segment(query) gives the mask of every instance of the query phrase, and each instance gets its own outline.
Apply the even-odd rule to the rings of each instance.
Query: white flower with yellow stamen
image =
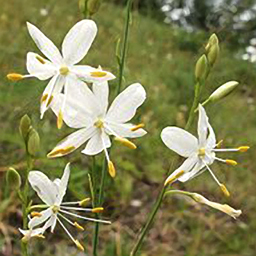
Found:
[[[62,219],[80,230],[83,230],[83,227],[76,222],[71,221],[67,216],[78,218],[89,221],[98,222],[107,224],[111,223],[108,221],[102,220],[86,217],[74,213],[74,211],[94,212],[100,212],[104,209],[102,207],[94,208],[88,208],[78,207],[83,204],[84,200],[77,202],[62,202],[67,188],[70,172],[69,164],[67,164],[64,171],[62,178],[51,181],[46,175],[39,171],[30,171],[28,179],[30,184],[42,201],[46,204],[45,207],[47,209],[40,212],[33,212],[32,217],[28,224],[29,230],[19,230],[24,235],[24,239],[27,240],[33,236],[41,238],[46,229],[51,228],[51,232],[53,232],[55,228],[57,222],[59,223],[71,239],[77,246],[79,249],[83,250],[83,248],[79,241],[73,238],[73,237],[63,223],[61,219]],[[44,223],[44,225],[38,228],[39,224],[40,225]],[[72,205],[77,205],[77,207],[73,207]],[[37,206],[31,206],[34,208]]]
[[[49,108],[54,96],[62,91],[64,86],[64,94],[68,96],[71,92],[69,90],[70,84],[77,83],[77,79],[81,79],[89,82],[98,81],[104,81],[116,78],[115,76],[108,72],[84,65],[75,65],[84,58],[92,44],[97,33],[97,27],[94,21],[90,20],[82,20],[74,25],[67,34],[62,43],[62,55],[60,52],[50,39],[47,38],[38,28],[31,24],[27,23],[28,30],[30,35],[39,49],[45,56],[48,60],[35,53],[29,52],[27,55],[27,69],[30,75],[22,75],[14,73],[6,75],[11,80],[17,81],[29,77],[35,77],[41,80],[51,79],[44,91],[41,100],[41,119],[48,108]],[[65,107],[65,101],[63,104],[61,111],[58,116],[60,120]],[[59,121],[59,125],[61,126],[61,121]]]
[[[63,121],[70,127],[79,129],[79,130],[71,134],[58,144],[48,155],[50,158],[63,156],[70,153],[88,141],[85,149],[81,152],[87,155],[95,155],[103,151],[104,151],[108,162],[109,172],[113,178],[115,175],[115,169],[113,164],[109,157],[107,149],[111,146],[110,135],[114,135],[116,140],[130,148],[135,149],[137,146],[126,138],[131,138],[140,137],[146,134],[146,131],[142,129],[143,125],[134,125],[127,122],[133,118],[138,107],[143,103],[146,98],[146,93],[142,85],[135,83],[126,88],[123,92],[119,94],[108,109],[108,100],[109,90],[107,81],[100,84],[94,82],[92,91],[86,86],[73,85],[77,93],[75,98],[66,100],[66,106],[65,111],[63,114]],[[64,100],[64,96],[60,94],[52,106],[52,108],[56,115],[58,114]],[[79,87],[79,91],[75,88],[75,87]]]
[[[169,176],[165,182],[165,186],[166,185],[175,181],[176,180],[183,182],[187,181],[202,173],[203,171],[208,170],[209,172],[225,194],[226,194],[228,197],[229,193],[225,186],[218,180],[209,166],[216,160],[225,163],[232,165],[236,165],[238,163],[236,161],[227,159],[223,159],[216,157],[216,152],[243,152],[247,151],[250,147],[244,146],[232,149],[219,149],[215,147],[217,147],[215,134],[209,122],[204,108],[200,105],[199,108],[198,133],[198,139],[194,136],[188,132],[180,128],[176,127],[168,127],[164,128],[161,134],[161,137],[166,146],[177,153],[183,157],[187,158],[182,165]]]

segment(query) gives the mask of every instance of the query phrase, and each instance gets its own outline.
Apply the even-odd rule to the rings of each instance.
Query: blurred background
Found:
[[[134,122],[145,122],[148,135],[135,141],[139,149],[132,151],[114,143],[111,157],[117,167],[117,178],[113,180],[107,176],[104,206],[106,210],[103,216],[113,221],[112,226],[101,226],[99,256],[128,256],[137,233],[144,222],[157,196],[168,169],[175,154],[165,147],[160,138],[161,129],[169,125],[184,126],[193,99],[194,81],[194,65],[202,53],[210,35],[215,32],[220,40],[221,54],[203,90],[203,99],[207,98],[212,91],[229,80],[236,80],[240,82],[238,89],[226,99],[206,108],[218,140],[224,139],[224,147],[251,146],[251,150],[244,154],[228,154],[228,158],[236,159],[240,164],[235,167],[215,163],[212,167],[221,181],[226,184],[232,196],[226,199],[207,172],[185,184],[175,183],[174,188],[198,192],[212,200],[229,204],[237,209],[242,209],[243,213],[239,219],[235,220],[217,211],[195,204],[189,200],[179,197],[166,198],[139,255],[207,256],[211,255],[228,256],[254,256],[256,251],[255,235],[256,231],[256,184],[255,167],[256,117],[255,113],[256,49],[256,0],[135,0],[126,66],[124,87],[138,81],[145,86],[147,93],[147,100],[139,110]],[[76,1],[56,1],[10,0],[1,2],[0,20],[0,189],[0,256],[20,255],[20,236],[18,229],[22,223],[21,206],[15,194],[6,186],[5,177],[6,170],[12,165],[22,174],[26,167],[24,148],[18,129],[20,118],[27,113],[32,119],[33,125],[39,132],[41,139],[41,151],[35,162],[35,168],[43,171],[51,178],[59,177],[68,161],[72,161],[72,170],[70,182],[66,197],[68,201],[80,199],[90,195],[87,176],[93,159],[81,154],[79,150],[65,158],[50,160],[45,155],[63,138],[73,130],[65,127],[61,130],[56,129],[56,119],[51,111],[47,112],[43,120],[39,120],[39,104],[46,82],[33,79],[28,79],[14,83],[7,80],[5,75],[11,72],[26,73],[25,58],[28,51],[39,52],[27,32],[26,21],[34,23],[59,47],[68,30],[79,20],[83,18]],[[117,75],[118,69],[115,57],[116,43],[122,35],[125,13],[125,0],[103,1],[99,12],[92,18],[96,21],[99,30],[95,42],[82,63],[97,67],[99,65]],[[30,245],[31,255],[82,255],[58,226],[54,235],[48,232],[45,240],[34,239]],[[73,229],[73,234],[81,240],[86,248],[85,255],[92,255],[92,237],[94,226],[88,222],[85,232],[79,233]],[[116,91],[117,81],[111,81],[111,101]],[[103,158],[100,154],[96,159],[99,171]],[[40,203],[39,199],[30,191],[34,203]],[[196,121],[192,131],[196,132]]]

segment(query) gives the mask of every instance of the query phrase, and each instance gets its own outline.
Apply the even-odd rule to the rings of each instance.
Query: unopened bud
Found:
[[[197,81],[199,81],[205,78],[205,77],[208,67],[207,59],[205,54],[201,56],[198,60],[195,67],[195,76]]]
[[[219,44],[219,40],[216,34],[215,33],[211,35],[205,48],[205,49],[208,54],[211,47],[212,46],[217,44],[217,45]]]
[[[28,153],[32,156],[34,156],[39,152],[40,148],[40,139],[39,135],[35,129],[33,129],[29,132],[28,139],[28,145],[27,143]]]
[[[87,9],[89,13],[90,16],[94,15],[97,11],[98,13],[99,8],[101,4],[101,0],[88,0],[87,3]]]
[[[18,190],[20,188],[21,184],[21,178],[18,172],[13,168],[9,168],[8,172],[7,170],[6,179],[7,183],[10,188],[14,190]]]
[[[26,114],[21,118],[20,123],[19,130],[21,135],[25,141],[27,138],[27,136],[31,128],[31,120],[27,114]]]
[[[226,97],[227,96],[237,87],[239,83],[236,81],[229,81],[221,86],[212,93],[209,98],[210,101],[215,102],[221,99]]]
[[[78,2],[79,8],[82,14],[83,13],[86,17],[87,13],[87,4],[88,0],[79,0]]]

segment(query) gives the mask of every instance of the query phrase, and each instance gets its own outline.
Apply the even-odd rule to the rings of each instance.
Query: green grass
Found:
[[[147,101],[139,110],[135,122],[145,122],[148,133],[144,138],[136,140],[138,148],[135,152],[114,143],[111,156],[117,168],[117,177],[114,181],[107,177],[104,205],[106,209],[105,216],[113,219],[113,225],[101,227],[100,240],[100,255],[128,256],[137,232],[143,223],[156,197],[174,155],[164,145],[160,139],[160,130],[169,125],[184,126],[193,97],[193,88],[194,84],[193,71],[196,60],[203,51],[203,46],[210,34],[201,33],[189,35],[134,12],[129,43],[128,57],[125,70],[125,86],[138,81],[145,86],[147,93]],[[213,167],[220,180],[226,184],[231,193],[231,198],[225,199],[208,172],[185,184],[176,184],[174,188],[180,188],[201,193],[213,200],[229,204],[236,208],[243,210],[243,215],[235,221],[221,213],[192,203],[179,197],[169,198],[165,200],[147,240],[144,245],[141,255],[166,255],[207,256],[212,255],[233,256],[238,255],[249,256],[255,253],[255,242],[256,222],[254,217],[256,208],[254,145],[256,141],[255,88],[256,75],[254,66],[234,57],[236,53],[230,52],[225,40],[221,45],[221,56],[204,89],[204,99],[219,85],[229,80],[238,80],[240,85],[237,91],[224,100],[207,108],[213,126],[219,140],[224,139],[225,146],[229,147],[249,144],[252,148],[248,153],[239,155],[231,154],[226,157],[236,159],[240,163],[236,168],[215,163]],[[2,2],[0,13],[0,151],[0,180],[1,184],[0,199],[0,253],[10,249],[10,241],[13,241],[13,253],[7,255],[20,255],[17,227],[21,225],[20,205],[15,196],[10,194],[5,185],[4,172],[7,167],[18,164],[21,174],[24,170],[24,151],[18,131],[19,120],[23,114],[28,113],[41,136],[42,146],[35,168],[43,171],[53,178],[60,176],[65,165],[69,161],[73,162],[70,184],[67,197],[74,199],[89,196],[89,191],[87,175],[92,159],[80,154],[79,150],[64,159],[48,160],[45,155],[72,129],[57,130],[53,113],[47,112],[43,120],[39,121],[39,98],[47,82],[33,79],[12,83],[5,79],[6,74],[13,71],[26,74],[25,57],[28,51],[39,52],[27,33],[25,21],[29,21],[35,24],[59,46],[65,34],[75,22],[82,18],[75,1],[52,1],[13,0]],[[105,3],[95,17],[99,30],[98,36],[87,56],[82,62],[94,66],[101,66],[117,74],[117,66],[115,58],[115,44],[122,33],[124,18],[124,9]],[[55,235],[48,234],[45,241],[34,240],[30,247],[34,255],[81,255],[58,227]],[[88,223],[85,233],[77,235],[84,243],[90,256],[93,225]],[[40,16],[40,8],[47,8],[50,13],[46,16]],[[135,199],[141,201],[141,207],[135,207],[130,203]],[[112,100],[116,89],[116,81],[111,82]],[[102,161],[102,156],[97,156],[98,169]]]

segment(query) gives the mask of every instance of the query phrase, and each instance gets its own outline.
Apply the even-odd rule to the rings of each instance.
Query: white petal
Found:
[[[60,205],[66,192],[67,187],[69,179],[70,173],[70,164],[68,163],[65,168],[64,171],[64,172],[59,185],[59,190],[55,204]]]
[[[56,187],[50,179],[43,173],[39,171],[30,171],[29,174],[28,178],[29,182],[34,190],[35,190],[37,194],[43,202],[50,206],[54,204],[58,192],[56,188]]]
[[[135,125],[128,123],[123,124],[115,123],[110,123],[107,125],[111,128],[110,129],[114,131],[114,133],[106,128],[108,134],[113,135],[117,134],[118,135],[125,138],[135,138],[144,136],[144,135],[148,133],[143,129],[141,128],[135,131],[131,131],[131,128],[135,126]]]
[[[91,46],[94,40],[97,33],[97,27],[95,22],[91,20],[82,20],[74,25],[69,31],[64,39],[63,43],[62,48],[63,57],[66,63],[66,64],[71,65],[75,64],[81,61],[87,53]]]
[[[208,132],[208,118],[206,114],[205,110],[200,103],[199,107],[199,111],[198,128],[198,133],[199,147],[205,147],[206,143],[207,136]]]
[[[40,211],[41,215],[40,217],[34,217],[29,221],[28,226],[31,230],[32,229],[37,226],[41,224],[50,218],[51,215],[53,215],[52,209],[50,208],[49,208],[45,210],[41,212]]]
[[[95,135],[96,129],[95,127],[90,127],[88,128],[84,128],[77,131],[73,133],[68,136],[57,145],[48,155],[48,157],[58,157],[66,155],[72,152],[83,144],[90,138]],[[73,149],[68,151],[69,152],[57,154],[55,156],[54,152],[59,150],[62,149],[68,148],[69,147],[74,147]]]
[[[50,39],[49,39],[35,26],[28,22],[27,21],[27,25],[29,33],[32,38],[37,46],[44,55],[55,64],[61,65],[63,62],[62,57],[58,49],[57,48]]]
[[[216,147],[216,137],[213,129],[209,123],[208,124],[209,134],[207,139],[206,146],[208,149],[212,149]]]
[[[23,230],[19,228],[20,233],[23,235],[28,237],[29,238],[36,236],[37,236],[43,233],[45,231],[41,228],[37,228],[32,230]]]
[[[86,148],[81,152],[87,155],[95,155],[99,153],[105,148],[109,148],[111,145],[111,143],[108,135],[104,132],[101,132],[100,129],[89,141],[86,146]],[[104,144],[103,142],[104,140]]]
[[[47,221],[42,228],[43,230],[44,233],[50,226],[51,228],[51,232],[53,232],[56,225],[56,221],[57,219],[56,214],[52,214],[51,216]]]
[[[56,74],[56,70],[54,65],[50,62],[48,60],[44,60],[45,62],[43,65],[36,57],[40,56],[36,53],[30,52],[27,54],[27,60],[26,64],[29,74],[34,76],[41,80],[46,80],[55,75]]]
[[[103,82],[94,82],[92,88],[94,94],[97,100],[98,104],[100,108],[100,112],[103,114],[105,114],[107,110],[108,104],[109,90],[109,86],[107,81]]]
[[[138,83],[135,83],[126,88],[124,91],[119,94],[113,102],[109,109],[107,113],[106,119],[110,121],[122,123],[124,123],[132,119],[135,114],[138,107],[142,105],[146,98],[146,92],[142,85]]]
[[[174,151],[178,154],[184,157],[188,157],[192,154],[196,152],[198,147],[198,142],[196,138],[191,134],[183,129],[176,127],[168,127],[164,128],[161,134],[161,136],[162,140],[167,147]]]
[[[65,81],[65,77],[58,75],[53,76],[50,81],[44,90],[42,98],[45,96],[43,95],[48,95],[48,98],[43,101],[41,99],[41,104],[40,108],[41,118],[43,118],[44,114],[51,105],[53,101],[55,96],[59,94],[63,88]],[[51,99],[52,98],[49,104],[49,100],[48,99]]]

